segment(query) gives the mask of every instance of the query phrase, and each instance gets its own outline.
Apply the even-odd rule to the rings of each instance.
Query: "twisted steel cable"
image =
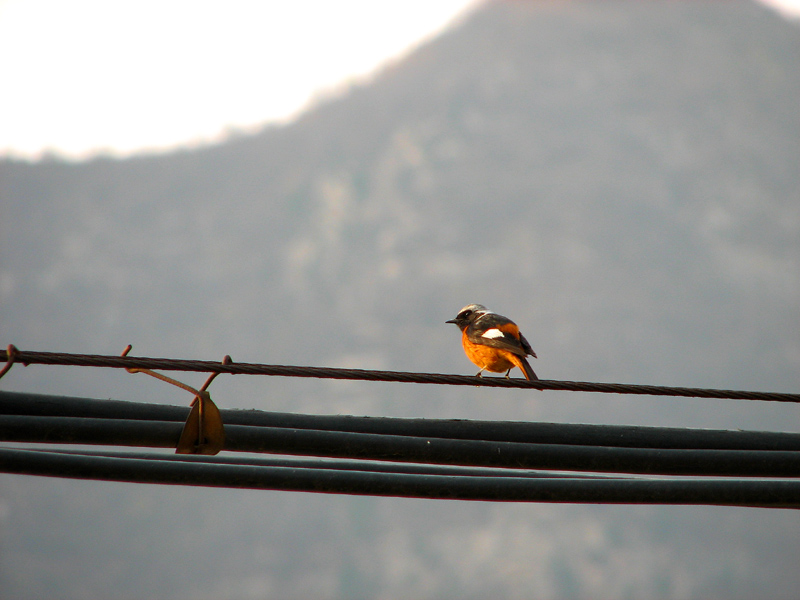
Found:
[[[573,381],[508,379],[501,377],[480,377],[459,375],[322,367],[277,365],[143,357],[96,355],[65,353],[22,351],[14,348],[13,352],[0,350],[0,360],[9,361],[10,355],[16,363],[48,365],[77,366],[216,373],[335,379],[390,382],[532,389],[684,397],[751,400],[781,402],[800,402],[800,394],[790,393],[749,391],[648,385]]]

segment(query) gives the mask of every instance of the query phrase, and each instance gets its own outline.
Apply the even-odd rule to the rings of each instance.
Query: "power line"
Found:
[[[147,460],[0,448],[0,470],[11,473],[142,483],[189,485],[253,489],[458,500],[624,504],[701,504],[787,508],[800,507],[800,481],[764,480],[749,481],[681,479],[677,480],[560,478],[445,476],[408,473],[388,473],[339,469],[295,468],[278,466],[222,465],[206,460],[191,461]]]
[[[633,448],[676,449],[800,451],[800,433],[731,430],[693,429],[685,428],[582,424],[383,417],[364,417],[345,415],[315,415],[255,410],[221,409],[221,417],[226,426],[234,425],[386,435],[508,442],[536,442],[544,444],[557,444]],[[0,415],[9,415],[103,419],[185,422],[189,413],[188,407],[104,399],[96,399],[0,391]]]
[[[767,451],[625,448],[597,446],[470,440],[266,427],[226,425],[224,451],[249,452],[448,465],[681,476],[689,475],[753,477],[800,477],[800,452]],[[175,449],[183,427],[181,423],[62,417],[4,416],[0,417],[0,441],[59,444],[94,444]]]
[[[48,448],[40,451],[91,457],[99,457],[203,463],[225,465],[242,465],[264,467],[306,468],[391,473],[404,473],[424,475],[436,475],[490,477],[564,478],[599,479],[619,478],[619,475],[557,473],[534,470],[511,469],[405,463],[396,463],[377,461],[332,459],[322,460],[315,458],[279,456],[260,457],[254,458],[248,455],[236,454],[225,456],[218,455],[213,457],[182,454],[167,454],[146,452],[81,450],[53,449]]]
[[[196,391],[159,373],[147,372],[197,394],[191,410],[185,407],[0,391],[0,442],[121,446],[174,449],[211,454],[224,450],[232,456],[170,455],[159,453],[0,447],[0,472],[115,481],[402,497],[498,501],[670,504],[700,504],[800,508],[800,433],[733,431],[598,425],[310,415],[246,410],[218,410],[205,391]],[[10,345],[0,377],[15,363],[38,364],[210,372],[204,390],[218,373],[246,374],[583,391],[798,402],[800,394],[789,394],[579,382],[513,380],[418,373],[234,363],[228,358],[220,362],[34,352],[22,352]],[[189,434],[188,447],[183,441],[195,419],[201,419],[203,401],[217,416],[218,445],[209,453],[203,428]],[[270,458],[242,457],[241,453],[284,455]]]
[[[27,365],[32,364],[118,368],[277,376],[429,384],[514,388],[683,397],[690,397],[788,402],[800,402],[800,394],[648,385],[547,380],[531,381],[498,377],[480,377],[457,375],[322,367],[274,365],[251,363],[241,363],[143,357],[92,355],[14,350],[13,357],[14,361]],[[0,350],[0,360],[10,360],[8,351]]]
[[[698,475],[768,477],[800,476],[800,452],[766,451],[624,448],[597,446],[470,440],[266,427],[226,425],[224,451],[251,452],[389,461],[513,468],[671,475]],[[182,430],[182,424],[156,421],[133,421],[118,419],[88,419],[65,417],[4,416],[0,416],[0,439],[12,442],[90,444],[175,448]]]

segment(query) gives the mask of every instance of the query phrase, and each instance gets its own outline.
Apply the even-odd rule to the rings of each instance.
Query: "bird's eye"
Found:
[[[466,319],[467,318],[468,318],[472,315],[473,311],[471,310],[466,310],[461,313],[461,317]]]

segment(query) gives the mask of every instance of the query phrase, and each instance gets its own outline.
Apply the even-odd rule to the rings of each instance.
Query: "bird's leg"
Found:
[[[506,379],[510,379],[510,374],[511,368],[509,368],[505,375]]]

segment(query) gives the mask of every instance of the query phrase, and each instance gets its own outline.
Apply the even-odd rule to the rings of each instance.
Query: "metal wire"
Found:
[[[208,361],[121,356],[112,356],[26,351],[16,350],[14,362],[26,364],[85,366],[133,369],[142,369],[299,377],[411,383],[516,388],[666,396],[753,400],[783,402],[800,402],[800,394],[788,393],[745,391],[609,383],[545,380],[529,381],[522,379],[508,379],[501,377],[481,377],[454,375],[320,367],[271,365],[248,363],[224,363]],[[8,352],[0,349],[0,360],[10,360]]]

